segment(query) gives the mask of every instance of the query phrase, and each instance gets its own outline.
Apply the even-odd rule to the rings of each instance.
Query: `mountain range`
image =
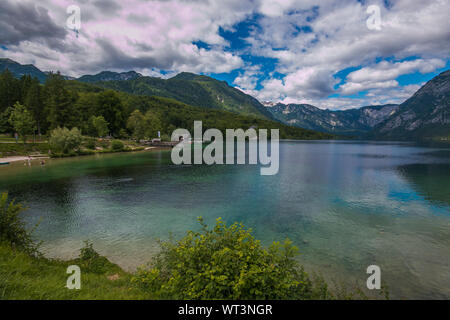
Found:
[[[118,73],[119,72],[104,71],[94,75],[84,75],[78,78],[64,77],[67,79],[92,84],[99,87],[121,91],[136,95],[157,96],[169,98],[194,106],[224,110],[244,115],[248,115],[263,119],[275,120],[293,126],[340,135],[344,135],[361,138],[399,140],[409,140],[427,138],[450,138],[450,70],[442,73],[428,82],[409,99],[399,105],[391,104],[365,107],[341,111],[325,110],[306,104],[261,103],[253,97],[223,82],[207,76],[183,72],[169,79],[144,76],[134,71]],[[40,70],[33,65],[23,65],[10,59],[0,59],[0,72],[8,68],[17,78],[27,74],[37,78],[43,83],[48,74]]]
[[[19,78],[25,75],[30,75],[37,78],[41,83],[44,82],[47,77],[47,74],[31,64],[23,65],[12,60],[7,58],[0,58],[0,73],[8,69],[15,77]]]
[[[270,110],[276,119],[284,123],[304,128],[325,132],[362,138],[381,140],[407,140],[430,139],[450,139],[450,69],[431,79],[410,98],[399,105],[388,104],[388,105],[371,106],[341,111],[323,110],[307,104],[281,104],[265,103],[266,107]]]
[[[413,140],[425,138],[439,137],[449,139],[450,137],[450,70],[448,70],[429,81],[410,98],[400,105],[394,114],[375,126],[369,137],[377,139],[392,139]]]
[[[75,79],[76,80],[88,83],[91,83],[107,81],[112,81],[131,80],[136,79],[142,77],[142,74],[138,73],[134,71],[124,72],[120,73],[108,71],[104,71],[94,75],[84,75],[79,78]]]
[[[396,112],[398,105],[391,104],[376,106],[368,106],[357,109],[353,109],[341,111],[324,110],[308,104],[284,104],[280,103],[276,104],[264,103],[277,120],[287,124],[313,130],[326,132],[343,135],[347,135],[360,136],[369,132],[377,125],[386,119],[391,115]]]

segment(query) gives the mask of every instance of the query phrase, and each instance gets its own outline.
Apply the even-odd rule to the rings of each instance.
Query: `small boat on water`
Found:
[[[0,162],[0,165],[7,165],[11,163],[8,162]]]

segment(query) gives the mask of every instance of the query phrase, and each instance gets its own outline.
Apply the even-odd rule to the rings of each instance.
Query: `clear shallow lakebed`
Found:
[[[171,165],[169,150],[92,156],[66,159],[49,160],[43,168],[36,162],[30,169],[19,162],[0,168],[0,191],[6,191],[29,208],[23,216],[30,225],[42,220],[34,235],[43,242],[42,251],[49,257],[68,258],[76,256],[84,240],[90,239],[98,251],[123,267],[131,270],[147,262],[157,250],[156,239],[168,239],[169,233],[180,238],[187,230],[199,228],[195,218],[202,215],[209,225],[219,216],[229,223],[240,221],[254,230],[254,235],[266,244],[289,237],[301,250],[300,262],[309,270],[319,270],[327,278],[365,285],[367,266],[375,264],[381,267],[383,281],[388,284],[392,298],[422,298],[435,299],[450,298],[450,147],[425,147],[409,143],[337,141],[285,141],[280,143],[280,170],[276,176],[261,176],[257,165],[185,166]]]

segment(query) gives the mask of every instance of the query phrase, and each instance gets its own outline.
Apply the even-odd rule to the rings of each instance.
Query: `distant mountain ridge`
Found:
[[[284,123],[304,128],[337,134],[357,135],[359,136],[370,132],[372,128],[386,119],[397,111],[398,105],[392,104],[373,106],[368,106],[357,109],[352,109],[340,111],[323,110],[311,105],[305,104],[279,104],[266,103],[268,109],[274,116],[278,120]]]
[[[134,71],[122,72],[121,73],[108,71],[103,71],[95,75],[84,75],[76,79],[76,80],[84,82],[91,83],[105,81],[127,80],[137,79],[138,78],[143,76],[143,75]]]
[[[439,137],[448,140],[450,139],[450,70],[447,70],[429,81],[410,98],[400,105],[396,113],[392,115],[375,127],[369,137],[377,139],[395,139],[410,140]]]
[[[284,123],[313,130],[337,134],[354,136],[362,138],[381,140],[414,140],[431,139],[450,140],[450,69],[430,80],[411,97],[400,105],[392,105],[370,106],[354,109],[339,111],[323,110],[311,105],[301,104],[291,104],[285,105],[280,103],[276,104],[268,102],[264,104],[276,119]]]
[[[19,78],[25,75],[29,75],[38,79],[41,83],[44,82],[47,77],[47,74],[43,72],[33,65],[31,64],[23,65],[12,60],[8,58],[0,58],[0,73],[8,69],[15,77]]]

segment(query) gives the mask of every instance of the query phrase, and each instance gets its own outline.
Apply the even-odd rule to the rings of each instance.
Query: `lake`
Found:
[[[280,169],[276,176],[260,176],[258,165],[186,165],[178,166],[171,164],[169,150],[157,150],[148,152],[115,154],[51,160],[43,167],[36,163],[31,168],[19,163],[0,168],[0,191],[6,191],[29,208],[23,215],[29,225],[42,221],[35,233],[36,238],[43,241],[42,250],[48,257],[69,258],[77,256],[84,240],[90,239],[99,252],[129,271],[149,261],[158,249],[157,239],[168,239],[169,235],[180,238],[188,229],[198,229],[197,217],[201,215],[210,226],[219,216],[228,223],[238,221],[253,229],[254,236],[266,244],[289,237],[300,250],[299,261],[310,271],[319,271],[327,278],[365,286],[367,277],[366,270],[369,265],[380,265],[383,282],[387,283],[392,298],[450,299],[450,148],[422,146],[410,143],[335,141],[282,141],[280,145]]]

